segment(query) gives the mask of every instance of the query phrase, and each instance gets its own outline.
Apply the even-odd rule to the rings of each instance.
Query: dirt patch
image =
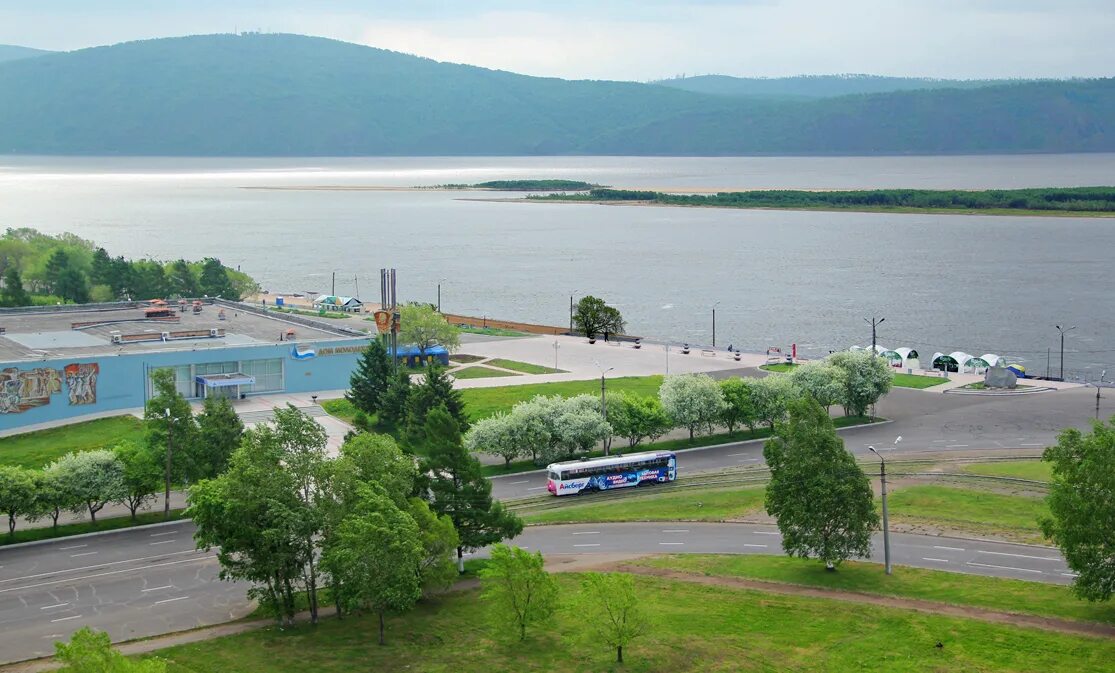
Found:
[[[833,590],[742,578],[706,576],[659,568],[651,568],[622,563],[611,565],[610,570],[706,585],[748,589],[780,594],[836,600],[957,617],[1076,635],[1110,638],[1115,638],[1115,626],[1006,612],[968,606],[960,606],[917,599],[891,597],[840,590]]]

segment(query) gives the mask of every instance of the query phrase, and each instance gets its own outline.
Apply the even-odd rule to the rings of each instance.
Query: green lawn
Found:
[[[1049,482],[1051,478],[1051,464],[1038,460],[1031,461],[1000,461],[985,463],[976,463],[965,465],[960,470],[966,473],[983,475],[1011,477],[1045,482]]]
[[[275,627],[166,649],[154,654],[168,660],[171,673],[286,673],[296,661],[318,673],[349,673],[353,671],[411,671],[417,673],[490,673],[494,671],[606,671],[691,673],[711,671],[810,671],[835,673],[873,671],[939,672],[948,671],[1028,671],[1086,673],[1109,671],[1115,652],[1115,640],[1068,635],[898,609],[642,577],[636,578],[641,604],[651,621],[645,635],[625,649],[625,666],[614,665],[614,651],[587,633],[581,612],[570,608],[580,579],[575,575],[558,575],[562,605],[552,623],[531,630],[525,643],[495,640],[476,590],[458,592],[422,604],[406,615],[387,617],[387,646],[376,645],[376,616],[367,615],[279,629]]]
[[[948,377],[916,375],[901,373],[897,373],[893,375],[893,385],[897,387],[924,389],[943,384],[949,382]]]
[[[486,378],[501,377],[518,376],[519,374],[499,370],[480,365],[474,365],[455,370],[450,374],[453,378],[460,379],[467,379]]]
[[[337,399],[327,400],[320,402],[320,406],[328,413],[333,416],[350,424],[352,423],[357,410],[346,398],[339,398]]]
[[[575,504],[550,510],[535,512],[524,511],[522,518],[530,524],[620,522],[625,521],[722,521],[739,518],[762,507],[765,489],[761,487],[677,490],[654,494],[654,486],[639,487],[650,492],[645,496],[639,496],[600,500],[579,505]],[[564,500],[576,501],[575,496],[565,496]]]
[[[821,562],[784,556],[749,555],[677,555],[639,560],[638,565],[675,569],[704,575],[738,577],[889,596],[927,600],[1013,612],[1092,622],[1115,623],[1115,604],[1089,602],[1077,599],[1067,586],[981,576],[900,566],[895,566],[891,577],[884,574],[881,564],[850,561],[843,563],[835,573],[827,572]]]
[[[83,422],[0,438],[0,464],[18,465],[28,468],[39,468],[69,452],[113,447],[122,441],[133,441],[142,442],[144,438],[143,421],[129,414]]]
[[[891,519],[896,522],[945,526],[952,529],[977,534],[996,534],[1023,542],[1044,543],[1037,521],[1040,517],[1048,515],[1048,510],[1042,498],[1010,495],[934,485],[917,485],[900,488],[890,494],[888,502]]]
[[[563,370],[517,361],[499,358],[488,360],[485,364],[528,374],[542,374],[565,373]]]
[[[450,356],[451,362],[455,362],[463,364],[469,364],[478,362],[487,359],[485,356],[481,356],[459,353],[455,353]]]
[[[532,336],[530,333],[500,328],[466,327],[458,327],[458,330],[462,333],[474,334],[504,337],[521,337]]]
[[[795,363],[777,363],[773,364],[764,364],[758,368],[767,371],[783,373],[788,372],[799,365]]]
[[[314,318],[331,319],[345,319],[359,314],[353,314],[335,311],[318,311],[301,309],[284,307],[269,307],[269,310],[281,313],[300,315]],[[365,320],[369,320],[374,322],[374,318],[365,318]]]
[[[527,400],[537,395],[559,395],[567,397],[585,393],[599,394],[600,382],[596,379],[581,381],[542,383],[484,388],[465,389],[461,391],[470,419],[475,420],[489,416],[500,411],[507,411],[518,402]],[[607,389],[614,392],[627,391],[641,395],[656,395],[661,384],[662,375],[639,377],[621,377],[607,380]]]
[[[17,528],[14,536],[6,534],[0,535],[0,546],[17,543],[62,537],[87,533],[121,529],[139,525],[161,522],[165,520],[162,511],[156,512],[143,512],[138,514],[134,524],[129,516],[117,516],[100,519],[94,524],[88,521],[70,524],[60,525],[56,530],[51,527],[21,529]],[[182,518],[185,509],[171,511],[170,520],[176,520]]]

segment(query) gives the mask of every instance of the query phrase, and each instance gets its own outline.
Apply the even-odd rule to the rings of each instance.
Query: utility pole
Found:
[[[1072,326],[1067,328],[1063,328],[1059,325],[1055,325],[1055,327],[1060,333],[1060,380],[1064,382],[1064,340],[1066,332],[1076,329],[1076,326]]]
[[[889,533],[889,519],[888,515],[885,459],[873,446],[869,446],[869,450],[877,456],[881,462],[881,490],[884,543],[884,556],[885,574],[890,575],[892,574]]]
[[[172,449],[172,419],[170,407],[165,409],[168,426],[167,446],[165,460],[165,477],[164,510],[164,519],[169,519],[170,511],[170,495],[171,473]]]
[[[601,368],[601,391],[602,417],[605,423],[607,422],[606,387],[606,383],[605,374],[615,369],[612,367],[606,369]],[[605,438],[604,442],[605,456],[610,455],[610,447],[611,437],[609,436]],[[598,361],[596,366],[600,367]]]
[[[332,288],[331,292],[332,296],[336,297],[336,272],[335,269],[332,273]]]
[[[437,285],[437,311],[440,315],[441,311],[441,285],[440,280]]]
[[[712,345],[714,349],[716,345],[716,308],[720,302],[718,301],[712,306]]]
[[[1103,370],[1096,385],[1096,398],[1095,419],[1098,421],[1100,417],[1100,407],[1101,393],[1100,389],[1106,374],[1106,370]]]
[[[864,320],[870,324],[872,328],[872,338],[871,351],[872,357],[876,357],[877,330],[877,326],[885,322],[885,318],[876,319],[874,316],[870,319],[864,318]]]
[[[572,292],[570,298],[569,321],[569,331],[571,335],[573,332],[573,326],[574,304],[574,296]]]

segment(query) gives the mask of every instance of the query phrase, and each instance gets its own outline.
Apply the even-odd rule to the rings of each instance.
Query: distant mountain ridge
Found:
[[[796,100],[782,96],[744,97],[689,91],[660,84],[542,78],[427,59],[328,39],[291,35],[205,35],[140,41],[0,63],[0,152],[34,154],[258,156],[446,155],[681,155],[1086,152],[1115,150],[1115,79],[1012,83],[968,89],[944,88]]]
[[[806,75],[772,78],[749,78],[710,74],[660,80],[651,83],[703,94],[743,97],[788,98],[814,99],[853,95],[932,89],[972,89],[1009,84],[1039,81],[1035,79],[1003,80],[960,80],[882,76],[861,74],[825,75]]]
[[[0,63],[10,61],[19,60],[44,55],[52,52],[49,51],[13,45],[0,44]]]

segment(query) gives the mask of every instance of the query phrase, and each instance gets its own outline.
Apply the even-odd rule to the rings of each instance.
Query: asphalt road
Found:
[[[193,549],[193,522],[185,521],[164,526],[120,531],[99,536],[0,551],[0,663],[53,654],[53,644],[84,625],[107,631],[114,640],[138,638],[223,622],[243,616],[251,610],[244,583],[219,582],[215,554]],[[644,524],[602,524],[529,527],[514,543],[547,554],[640,553],[782,553],[776,527],[745,524],[648,523]],[[1057,550],[1013,544],[898,534],[891,536],[895,564],[1064,584],[1072,579]],[[873,560],[882,561],[882,539],[877,535]]]
[[[848,449],[857,454],[867,453],[869,445],[894,454],[930,451],[968,451],[1014,449],[1036,450],[1055,442],[1057,434],[1065,427],[1089,428],[1095,413],[1095,390],[1091,388],[1070,389],[1038,394],[1014,396],[982,396],[947,394],[899,388],[894,390],[878,405],[877,414],[891,422],[839,431]],[[685,474],[758,464],[762,461],[763,439],[681,452],[678,459],[679,478],[684,479]],[[501,500],[545,494],[546,475],[539,472],[493,478],[493,493]],[[1100,418],[1110,418],[1115,412],[1115,394],[1109,392],[1101,401]],[[894,439],[902,435],[902,442],[894,449]]]

